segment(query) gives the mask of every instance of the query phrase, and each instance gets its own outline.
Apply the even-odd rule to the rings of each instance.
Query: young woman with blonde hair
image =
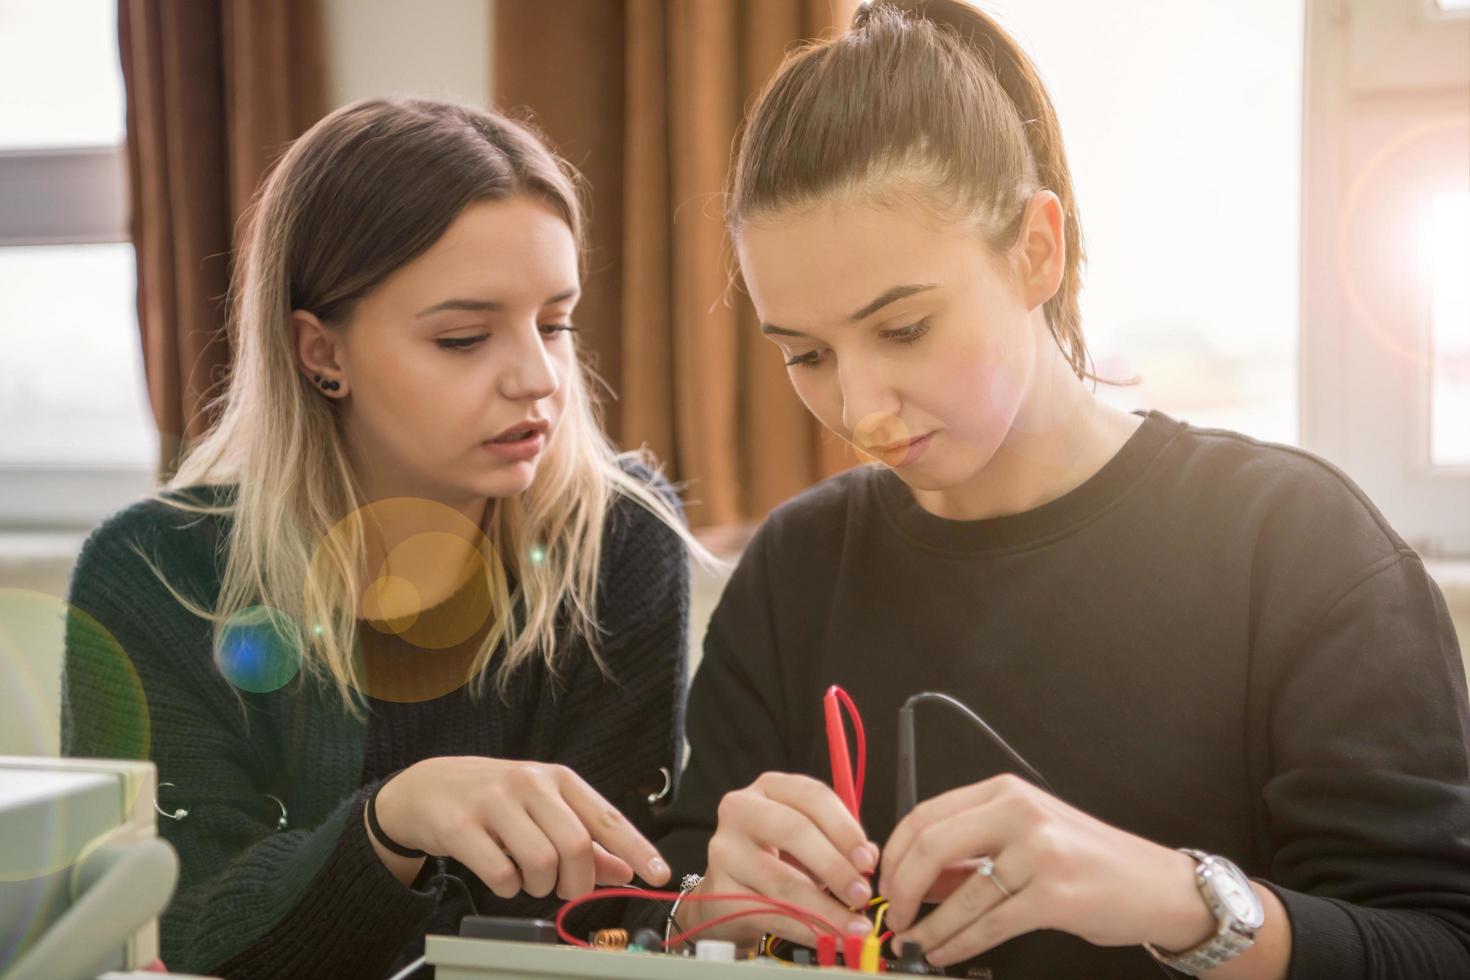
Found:
[[[181,885],[162,923],[163,958],[171,969],[235,976],[366,977],[384,974],[429,927],[452,931],[463,912],[536,916],[600,883],[666,882],[669,871],[647,839],[652,804],[669,788],[680,742],[690,540],[675,495],[638,456],[616,453],[601,431],[571,319],[582,281],[583,220],[575,174],[528,128],[500,115],[435,101],[360,102],[327,116],[289,148],[259,192],[236,269],[230,325],[235,359],[216,423],[160,494],[113,517],[88,539],[74,576],[64,684],[64,751],[71,755],[152,758],[159,770],[160,830],[181,854]]]
[[[1079,308],[1082,234],[1057,118],[1034,65],[992,17],[958,0],[880,0],[860,8],[850,31],[792,53],[750,111],[726,205],[744,284],[800,398],[824,425],[879,462],[835,477],[779,508],[748,547],[711,622],[689,706],[690,765],[659,844],[677,872],[704,873],[694,891],[778,896],[844,924],[877,893],[888,901],[885,923],[937,965],[995,979],[1157,977],[1161,965],[1214,978],[1470,978],[1470,719],[1463,662],[1445,604],[1421,561],[1347,477],[1308,453],[1152,414],[1122,414],[1093,398]],[[832,789],[822,701],[830,684],[844,687],[867,721],[867,787],[854,813]],[[916,711],[917,806],[900,805],[895,721],[907,704]],[[812,932],[782,915],[731,920],[714,931],[750,943],[765,931],[809,945]],[[674,916],[683,930],[743,906],[681,901]],[[1007,744],[929,699],[925,691],[955,696]],[[1177,235],[1189,236],[1190,201],[1138,200],[1177,216]]]

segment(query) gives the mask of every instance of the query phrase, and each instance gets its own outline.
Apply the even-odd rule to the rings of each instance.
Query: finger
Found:
[[[557,851],[558,861],[556,892],[558,897],[568,900],[584,894],[592,890],[596,883],[594,842],[584,826],[562,797],[558,795],[532,797],[528,802],[528,813]]]
[[[966,883],[980,863],[980,858],[972,858],[944,868],[923,897],[922,904],[932,904],[942,902],[957,888]]]
[[[961,884],[942,902],[905,933],[904,940],[917,942],[926,950],[938,948],[985,915],[1007,898],[992,879],[972,871],[967,879]],[[997,865],[996,876],[1003,874]]]
[[[1009,839],[1003,815],[996,812],[997,805],[993,802],[972,810],[964,810],[928,826],[915,837],[897,863],[890,866],[885,858],[884,871],[888,884],[883,893],[889,902],[887,917],[897,931],[912,925],[923,897],[938,880],[943,870],[963,860],[999,853]]]
[[[567,803],[580,820],[592,839],[629,864],[649,884],[661,885],[668,882],[671,872],[657,850],[620,811],[571,770],[562,769],[562,794]]]
[[[864,906],[872,895],[871,886],[852,863],[812,821],[806,813],[759,793],[741,793],[728,796],[721,804],[720,821],[728,820],[762,847],[786,852],[811,873],[809,879],[821,884],[850,907]]]
[[[595,881],[600,885],[626,885],[632,881],[633,871],[623,860],[611,854],[599,844],[593,842]]]
[[[926,827],[964,810],[973,809],[991,801],[1004,791],[1014,791],[1019,778],[1011,774],[1003,775],[954,789],[925,801],[917,806],[901,820],[890,835],[882,851],[883,872],[880,876],[880,891],[887,896],[890,892],[889,870],[899,864],[914,840]]]
[[[522,878],[515,865],[483,827],[476,825],[451,838],[451,855],[463,864],[498,897],[505,899],[514,898],[522,890]]]
[[[871,872],[877,865],[878,849],[867,837],[861,825],[830,787],[807,776],[783,773],[765,773],[757,782],[757,788],[766,796],[804,814],[828,839],[841,855],[845,857],[858,873]]]
[[[1012,898],[998,904],[989,912],[931,951],[926,945],[926,958],[937,967],[967,960],[1016,937],[1036,930],[1051,927],[1045,913],[1045,903],[1040,899],[1041,889],[1031,889],[1018,893]]]
[[[559,855],[556,848],[526,811],[515,807],[510,807],[497,814],[493,828],[505,851],[516,864],[520,871],[524,891],[536,897],[544,897],[555,890],[559,865]]]
[[[740,890],[776,899],[815,913],[839,929],[850,928],[854,931],[867,932],[869,927],[865,917],[857,915],[829,895],[815,882],[770,852],[752,845],[738,843],[729,846],[729,856],[721,854],[721,864]],[[808,944],[813,941],[812,931],[799,920],[786,916],[774,915],[766,930],[798,943]]]

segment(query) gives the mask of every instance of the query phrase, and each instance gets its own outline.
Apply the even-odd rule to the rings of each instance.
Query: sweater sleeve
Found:
[[[571,668],[559,716],[569,723],[560,726],[554,760],[582,774],[603,796],[623,810],[645,835],[653,833],[653,813],[647,797],[660,791],[667,771],[670,781],[677,776],[684,718],[690,583],[687,551],[679,534],[626,497],[612,508],[599,587],[598,614],[601,633],[596,660],[584,656]],[[655,486],[678,505],[666,483]]]
[[[187,809],[182,819],[159,818],[159,832],[178,852],[181,869],[177,890],[160,923],[163,960],[175,971],[215,973],[230,977],[282,976],[309,977],[370,976],[380,974],[431,915],[437,896],[404,888],[377,859],[361,823],[366,790],[347,794],[330,814],[315,825],[276,830],[279,811],[269,798],[272,752],[259,724],[252,740],[248,696],[239,699],[198,648],[208,649],[208,624],[185,612],[130,546],[130,524],[112,522],[95,532],[84,548],[73,577],[63,673],[62,746],[68,756],[151,759],[157,766],[164,810]]]
[[[1366,568],[1333,598],[1276,678],[1270,712],[1272,772],[1263,792],[1273,853],[1269,886],[1281,899],[1290,916],[1293,948],[1289,980],[1407,980],[1426,977],[1470,977],[1470,713],[1460,652],[1443,599],[1416,554],[1401,549]]]

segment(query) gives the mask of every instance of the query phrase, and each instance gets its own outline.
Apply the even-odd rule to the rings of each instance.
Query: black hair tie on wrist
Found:
[[[370,795],[367,802],[367,816],[369,827],[373,835],[381,845],[394,854],[406,858],[422,858],[427,856],[426,852],[421,850],[408,848],[396,842],[385,833],[379,822],[376,811],[376,797],[383,787],[397,772],[381,781]]]

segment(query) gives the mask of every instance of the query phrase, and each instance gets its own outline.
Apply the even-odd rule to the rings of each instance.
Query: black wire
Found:
[[[911,710],[916,704],[926,701],[932,701],[947,705],[965,717],[983,733],[1032,779],[1054,795],[1060,796],[1042,774],[1029,763],[994,730],[983,718],[962,702],[947,694],[925,691],[913,695],[903,704],[903,710]]]

